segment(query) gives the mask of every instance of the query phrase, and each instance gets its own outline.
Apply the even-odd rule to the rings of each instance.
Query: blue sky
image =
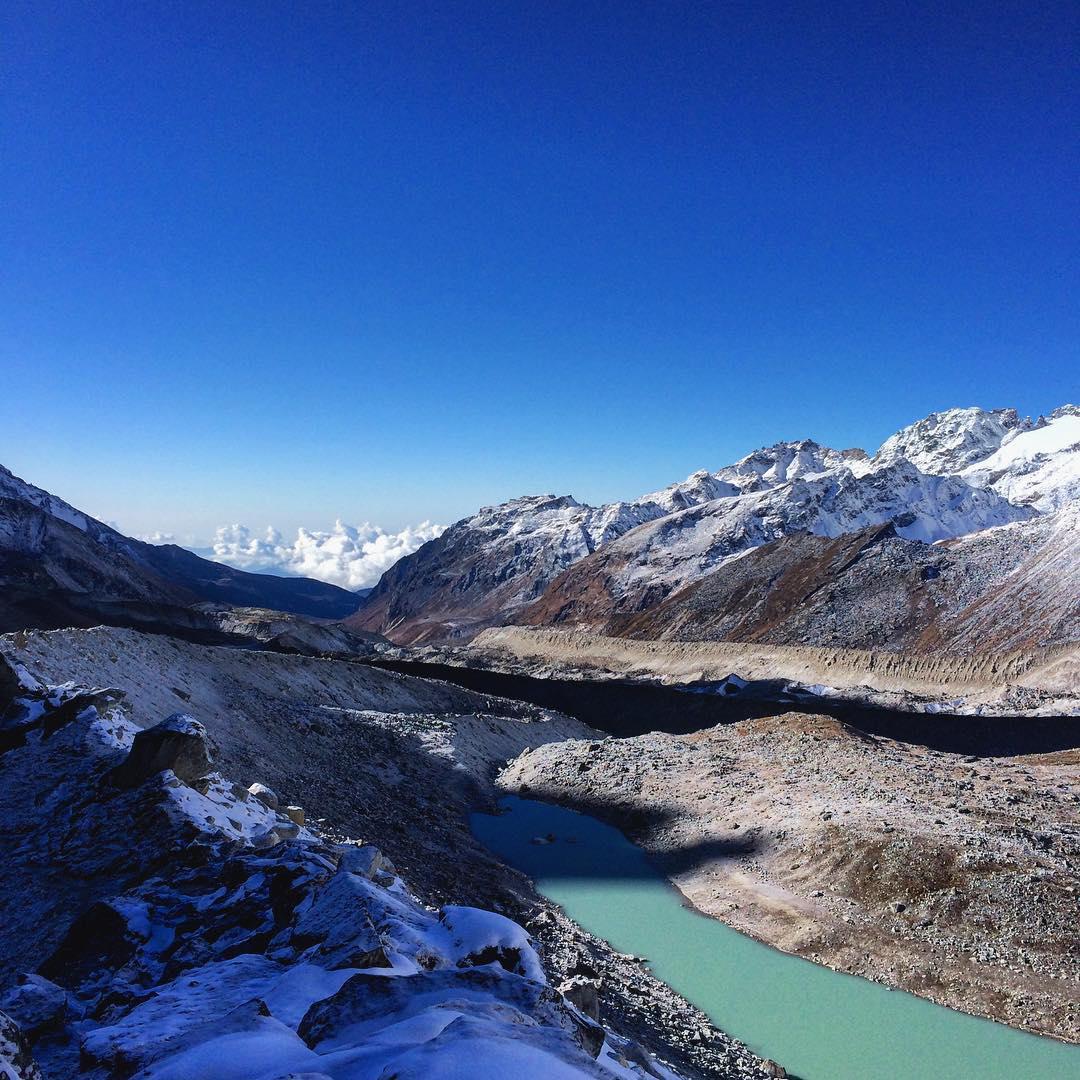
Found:
[[[325,528],[337,517],[395,528],[424,519],[449,522],[484,504],[532,491],[568,491],[589,502],[636,495],[783,437],[873,447],[895,428],[933,410],[960,404],[1011,405],[1033,415],[1077,396],[1077,75],[1070,67],[1080,35],[1075,5],[525,4],[86,4],[9,0],[2,17],[0,356],[5,400],[0,462],[125,530],[207,537],[222,523]]]

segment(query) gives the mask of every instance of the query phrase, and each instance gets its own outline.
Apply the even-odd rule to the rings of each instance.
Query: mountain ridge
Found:
[[[548,618],[569,625],[590,607],[595,615],[601,593],[609,597],[607,618],[644,610],[752,550],[802,532],[832,538],[891,523],[899,538],[928,545],[1047,514],[1070,504],[1080,495],[1080,409],[1067,404],[1034,421],[1011,409],[962,408],[933,413],[890,436],[873,455],[861,449],[835,450],[810,439],[783,441],[755,451],[715,471],[699,470],[683,480],[636,499],[590,507],[568,496],[531,496],[481,510],[389,569],[348,624],[384,634],[401,644],[461,642],[488,626],[519,622],[542,626]]]
[[[132,621],[143,624],[162,614],[175,621],[179,612],[202,600],[277,609],[320,618],[340,618],[356,610],[360,598],[336,586],[308,579],[254,574],[207,560],[176,545],[154,545],[123,534],[0,466],[0,581],[4,586],[0,612],[0,628],[7,630],[36,626],[92,625],[96,622]]]

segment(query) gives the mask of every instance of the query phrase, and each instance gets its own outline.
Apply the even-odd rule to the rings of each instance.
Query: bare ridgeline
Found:
[[[651,853],[695,907],[789,952],[1030,1030],[1080,1042],[1080,676],[1080,410],[1067,405],[1042,419],[967,408],[934,415],[896,434],[874,454],[787,442],[634,501],[595,508],[545,495],[484,509],[395,565],[364,601],[329,585],[229,571],[181,550],[138,543],[0,469],[0,788],[6,796],[5,872],[0,892],[0,1062],[12,1077],[200,1077],[373,1076],[426,1077],[467,1067],[477,1076],[745,1077],[776,1074],[637,964],[576,926],[471,837],[467,815],[512,790],[574,806],[615,823]]]

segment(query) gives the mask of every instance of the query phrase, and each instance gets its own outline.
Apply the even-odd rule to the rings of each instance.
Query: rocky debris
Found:
[[[174,713],[159,724],[135,733],[127,758],[108,774],[111,782],[120,787],[136,787],[150,777],[169,769],[186,784],[193,784],[211,772],[213,760],[204,726],[187,714]]]
[[[291,613],[261,608],[222,606],[211,602],[194,606],[207,623],[229,639],[259,643],[263,647],[277,651],[317,657],[350,658],[373,656],[393,647],[389,641],[376,633],[349,630],[339,623],[317,622]]]
[[[472,810],[494,806],[493,778],[501,767],[528,747],[570,738],[596,740],[597,734],[581,722],[536,707],[339,661],[206,647],[122,630],[103,628],[0,638],[0,649],[46,680],[117,681],[126,688],[125,710],[143,726],[176,708],[173,687],[187,694],[186,709],[204,724],[217,745],[217,769],[272,786],[286,804],[302,803],[308,821],[329,840],[349,847],[377,846],[385,871],[387,854],[416,895],[433,907],[451,903],[492,908],[520,922],[534,917],[542,903],[526,878],[502,864],[472,837],[467,817]],[[660,1054],[686,1077],[754,1076],[757,1061],[666,986],[557,914],[550,926],[538,928],[548,972],[561,979],[573,973],[583,954],[602,979],[601,1008],[608,1025]],[[221,781],[230,800],[252,816],[243,842],[273,852],[281,818],[249,796],[247,802]],[[22,967],[38,925],[15,910],[8,933],[0,916],[0,959]],[[40,890],[36,903],[60,903],[72,879],[64,874],[51,892]],[[222,806],[205,810],[231,829]],[[53,765],[56,776],[73,767],[64,756]],[[194,789],[180,787],[189,799],[202,798]],[[50,934],[47,947],[54,948],[59,936]]]
[[[25,1036],[13,1019],[0,1011],[0,1071],[6,1080],[45,1080],[33,1057]]]
[[[13,845],[0,895],[4,934],[18,905],[35,908],[23,929],[48,919],[61,925],[61,936],[21,955],[43,957],[38,972],[10,982],[1,999],[13,1015],[0,1016],[0,1062],[17,1080],[40,1080],[34,1055],[53,1080],[78,1074],[186,1078],[198,1075],[318,1074],[344,1079],[355,1074],[341,1066],[361,1053],[369,1074],[429,1075],[432,1062],[449,1074],[607,1076],[642,1052],[633,1043],[603,1028],[550,986],[534,940],[526,930],[501,914],[453,904],[434,912],[416,901],[388,861],[369,845],[336,845],[304,827],[295,838],[262,846],[251,842],[275,820],[275,812],[254,798],[242,802],[216,773],[192,788],[171,769],[149,771],[136,788],[115,787],[105,777],[133,755],[139,733],[115,710],[104,715],[89,706],[47,740],[38,732],[0,758],[0,777],[26,794],[11,826]],[[79,851],[69,851],[60,872],[81,882],[47,909],[35,903],[53,883],[43,852],[68,831],[79,838]],[[676,1076],[647,1058],[628,1075]],[[165,724],[168,733],[191,734],[193,720]]]
[[[976,759],[864,735],[827,716],[791,713],[718,727],[685,736],[658,734],[597,742],[574,741],[538,748],[514,761],[499,778],[508,791],[571,805],[616,824],[660,861],[673,881],[695,906],[758,939],[843,971],[874,979],[946,1005],[1068,1040],[1080,1042],[1080,1017],[1074,990],[1080,978],[1080,939],[1075,918],[1080,876],[1080,752]]]
[[[699,690],[721,682],[734,670],[750,685],[739,690],[740,699],[752,695],[791,702],[798,693],[807,704],[824,695],[855,704],[917,712],[1015,716],[1019,713],[1054,716],[1080,714],[1080,644],[1069,644],[976,655],[760,644],[728,641],[658,641],[629,639],[555,627],[513,627],[485,629],[466,650],[428,649],[416,654],[416,659],[541,679],[623,681]]]

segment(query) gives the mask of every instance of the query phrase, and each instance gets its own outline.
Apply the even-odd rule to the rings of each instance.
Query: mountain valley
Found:
[[[766,1045],[744,1046],[722,1016],[654,976],[649,962],[578,924],[549,897],[550,888],[480,842],[474,815],[506,813],[511,795],[575,810],[614,826],[643,850],[687,906],[786,953],[1076,1048],[1080,1041],[1077,905],[1080,882],[1080,408],[1065,406],[1034,420],[1010,410],[950,409],[903,428],[873,453],[790,440],[632,500],[588,507],[569,496],[527,496],[477,511],[392,565],[370,592],[232,569],[175,546],[139,542],[0,469],[0,785],[11,794],[11,854],[0,896],[0,1072],[16,1080],[89,1076],[104,1080],[378,1080],[468,1075],[686,1080],[786,1076]],[[574,837],[537,834],[528,842],[558,858]]]

